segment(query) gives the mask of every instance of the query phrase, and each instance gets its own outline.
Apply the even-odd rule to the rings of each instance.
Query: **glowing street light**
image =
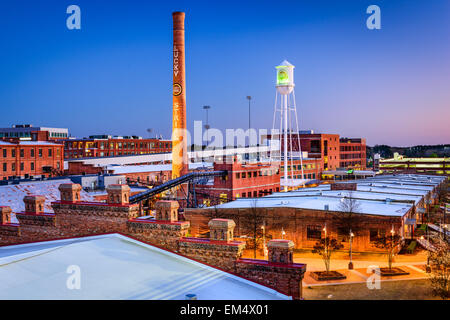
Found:
[[[282,239],[284,239],[285,234],[286,236],[286,231],[285,233],[284,228],[282,228],[281,235],[282,235]]]
[[[351,228],[349,233],[350,239],[349,238],[350,243],[350,261],[348,266],[349,270],[352,270],[353,269],[352,254],[352,240],[354,236],[354,233],[353,235]]]
[[[266,246],[265,231],[265,221],[264,221],[262,226],[261,227],[261,228],[263,232],[263,249],[264,257],[266,257],[268,253],[267,250]]]

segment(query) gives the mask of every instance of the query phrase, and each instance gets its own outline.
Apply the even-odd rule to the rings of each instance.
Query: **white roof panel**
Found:
[[[196,294],[199,300],[236,300],[247,299],[254,300],[291,299],[269,288],[181,256],[132,239],[118,234],[108,235],[4,247],[0,247],[0,299],[56,299],[122,299],[155,300],[165,299],[174,300],[184,300],[186,294]],[[71,275],[67,271],[69,266],[78,266],[80,271],[80,289],[68,289],[66,283]]]

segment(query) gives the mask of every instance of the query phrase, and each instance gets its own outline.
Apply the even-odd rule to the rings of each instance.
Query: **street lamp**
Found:
[[[265,236],[265,221],[264,221],[262,226],[261,227],[261,228],[263,232],[263,249],[264,257],[268,256],[267,255],[266,241]]]
[[[284,239],[285,234],[286,236],[286,231],[285,233],[283,226],[282,228],[281,235],[282,235],[282,239]]]
[[[203,106],[203,108],[206,112],[206,123],[204,127],[205,127],[207,136],[207,144],[209,140],[208,131],[210,127],[208,123],[208,110],[212,107],[208,106]]]
[[[352,240],[354,236],[354,233],[353,235],[351,228],[349,233],[350,239],[350,261],[348,266],[349,270],[352,270],[353,269],[352,254]]]

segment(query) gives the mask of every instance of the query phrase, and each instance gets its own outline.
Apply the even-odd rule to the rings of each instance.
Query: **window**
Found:
[[[323,227],[319,226],[309,225],[311,226],[307,226],[307,240],[320,240],[321,238],[322,228]]]
[[[20,156],[22,159],[25,155],[24,154],[24,149],[20,149]]]
[[[48,149],[48,157],[52,157],[52,149]]]
[[[34,162],[31,162],[30,164],[30,168],[33,172],[34,168]]]
[[[370,229],[370,242],[372,242],[376,241],[380,234],[379,229]]]
[[[7,149],[3,149],[3,157],[6,158],[7,156]]]
[[[33,147],[30,151],[30,156],[33,157],[35,156],[34,152],[34,148]]]
[[[7,163],[3,163],[3,171],[6,172],[7,170]]]
[[[24,164],[22,161],[20,164],[20,171],[24,171]]]
[[[42,150],[43,149],[39,149],[38,153],[39,151],[39,157],[42,157],[42,153],[43,155]]]
[[[12,171],[15,171],[16,169],[15,163],[12,163]]]
[[[12,157],[15,158],[16,156],[16,150],[14,149],[12,149],[11,152]]]
[[[236,179],[239,179],[240,177],[240,173],[236,173]]]

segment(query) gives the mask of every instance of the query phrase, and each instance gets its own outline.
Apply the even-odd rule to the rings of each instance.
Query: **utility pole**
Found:
[[[208,144],[209,139],[209,135],[208,131],[210,127],[208,123],[208,110],[212,107],[208,106],[203,106],[203,108],[206,112],[206,123],[204,127],[206,130],[207,137],[206,141],[206,147]]]
[[[250,96],[245,97],[248,99],[249,109],[248,125],[249,131],[249,147],[250,145],[250,136],[251,120],[251,101],[252,97]]]

